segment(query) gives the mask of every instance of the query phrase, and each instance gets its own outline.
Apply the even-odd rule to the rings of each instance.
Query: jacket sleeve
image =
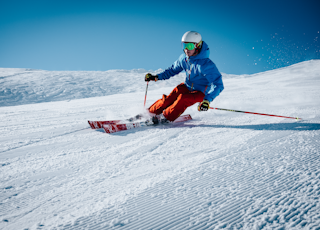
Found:
[[[158,74],[158,79],[160,80],[164,80],[168,79],[173,76],[183,71],[182,61],[182,55],[181,55],[178,60],[175,61],[172,66],[168,68],[164,71],[162,73]]]
[[[222,92],[224,88],[222,80],[222,76],[220,72],[218,70],[213,62],[212,61],[209,65],[205,65],[207,66],[202,70],[203,74],[206,78],[209,83],[205,91],[205,95],[204,100],[209,100],[207,101],[211,102]]]
[[[223,91],[224,87],[223,85],[218,85],[210,84],[212,85],[207,88],[211,87],[213,90],[211,93],[209,90],[208,94],[206,91],[206,94],[204,98],[204,100],[209,100],[207,101],[211,102]]]

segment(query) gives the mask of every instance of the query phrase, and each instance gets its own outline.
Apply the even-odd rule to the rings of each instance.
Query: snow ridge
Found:
[[[10,106],[37,103],[57,101],[71,100],[94,97],[125,93],[141,92],[145,90],[144,75],[148,72],[142,69],[134,70],[121,70],[99,71],[51,71],[20,69],[10,69],[0,68],[0,106]],[[179,76],[170,81],[162,82],[161,87],[174,85],[184,81],[182,72]]]

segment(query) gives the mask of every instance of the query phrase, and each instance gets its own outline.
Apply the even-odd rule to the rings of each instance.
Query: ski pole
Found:
[[[260,115],[269,116],[278,117],[287,118],[291,119],[302,120],[302,118],[294,117],[290,117],[275,115],[268,114],[258,113],[251,112],[245,111],[234,110],[228,109],[216,108],[210,107],[210,109],[222,110],[224,111],[237,112],[251,114]]]
[[[144,107],[145,107],[147,95],[148,85],[149,82],[147,82],[146,90],[145,94]]]

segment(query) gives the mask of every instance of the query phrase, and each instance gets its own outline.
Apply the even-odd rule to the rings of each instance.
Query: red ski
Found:
[[[152,126],[152,124],[149,124],[145,121],[140,121],[142,122],[124,123],[120,123],[122,124],[117,123],[113,124],[106,124],[102,125],[106,133],[113,133],[117,132],[131,129],[136,128],[147,126]],[[179,117],[173,122],[172,123],[182,122],[185,121],[190,120],[192,119],[191,115],[187,114],[189,115],[183,115]]]
[[[127,122],[131,122],[139,120],[143,117],[141,114],[139,114],[134,117],[128,119],[122,120],[117,120],[101,121],[88,121],[89,124],[92,129],[98,129],[103,128],[103,125],[108,124],[116,124],[122,122],[120,121]]]
[[[89,124],[92,129],[98,129],[103,128],[103,125],[108,124],[115,124],[120,122],[122,120],[111,120],[109,121],[88,121]]]

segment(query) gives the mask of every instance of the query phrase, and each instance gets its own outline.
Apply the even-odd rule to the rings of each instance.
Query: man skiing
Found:
[[[221,75],[216,66],[209,58],[210,51],[208,46],[202,39],[201,35],[194,31],[188,31],[183,36],[181,42],[184,53],[174,62],[172,66],[156,76],[149,73],[145,75],[145,81],[155,81],[168,79],[184,70],[186,73],[186,81],[175,87],[169,95],[163,95],[162,97],[149,107],[149,112],[155,115],[151,118],[154,124],[163,123],[176,120],[189,106],[199,102],[198,109],[200,111],[208,111],[210,102],[214,100],[221,92],[224,88]]]

